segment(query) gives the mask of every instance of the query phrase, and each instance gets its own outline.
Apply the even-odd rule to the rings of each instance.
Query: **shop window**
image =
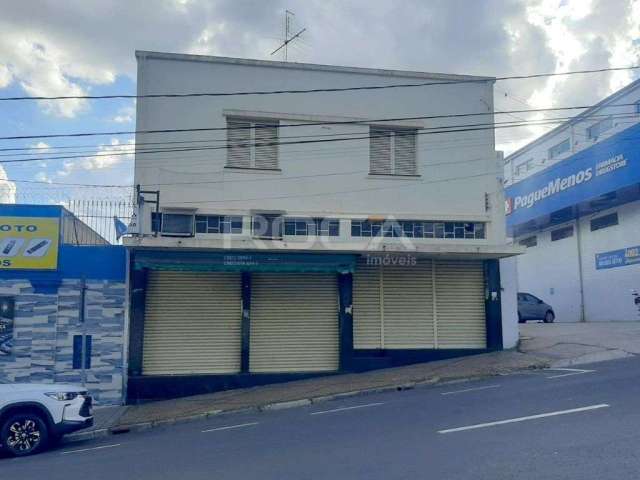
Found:
[[[551,241],[557,241],[563,239],[568,238],[573,236],[573,226],[569,226],[565,227],[554,230],[551,231]]]
[[[590,223],[591,231],[595,231],[613,226],[618,225],[619,221],[618,220],[618,216],[617,212],[613,212],[615,213],[610,214],[600,217],[592,219]]]
[[[537,246],[537,236],[533,236],[520,240],[519,243],[520,245],[529,248]]]
[[[257,214],[253,216],[252,227],[252,235],[257,238],[268,239],[282,239],[283,233],[283,217],[279,214],[268,214]]]

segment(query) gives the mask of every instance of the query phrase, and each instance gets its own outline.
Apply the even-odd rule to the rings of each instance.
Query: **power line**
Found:
[[[96,158],[105,157],[138,155],[216,150],[227,150],[231,148],[240,148],[321,143],[371,139],[385,137],[385,134],[338,138],[330,138],[288,141],[282,142],[278,141],[214,146],[159,149],[128,152],[110,152],[105,154],[83,155],[67,155],[48,157],[26,158],[7,160],[0,160],[0,164],[17,163],[84,158]],[[478,131],[493,129],[543,125],[562,123],[574,117],[557,117],[553,118],[515,123],[515,121],[467,124],[437,127],[431,127],[423,128],[410,135],[426,135]],[[619,114],[615,118],[624,118],[637,117],[633,114]],[[610,118],[613,115],[605,115]],[[595,115],[591,118],[599,117]]]
[[[590,109],[592,105],[584,106],[554,107],[547,108],[506,111],[481,112],[454,114],[417,116],[374,119],[365,119],[338,121],[312,122],[289,124],[276,124],[277,120],[270,125],[265,121],[265,125],[234,127],[211,127],[176,129],[139,130],[106,132],[85,132],[61,134],[48,134],[21,136],[14,136],[0,137],[0,140],[21,140],[43,138],[52,138],[75,137],[132,135],[137,134],[171,133],[240,130],[259,128],[267,128],[275,126],[279,128],[300,127],[307,127],[321,125],[343,125],[358,124],[367,125],[385,122],[420,120],[432,120],[450,118],[461,118],[475,116],[484,116],[505,114],[534,113],[570,110]],[[632,106],[636,105],[635,103],[609,105],[607,108]],[[408,126],[405,128],[418,128]]]
[[[610,67],[597,69],[523,75],[453,80],[433,82],[409,83],[399,84],[328,88],[257,91],[182,93],[148,94],[143,95],[127,94],[97,95],[42,96],[24,96],[0,97],[0,101],[43,100],[67,100],[72,99],[85,100],[110,99],[170,98],[209,97],[290,94],[319,93],[386,89],[420,87],[438,85],[450,85],[472,83],[484,83],[496,81],[517,80],[584,74],[599,73],[639,69],[640,66],[630,66],[626,67]]]

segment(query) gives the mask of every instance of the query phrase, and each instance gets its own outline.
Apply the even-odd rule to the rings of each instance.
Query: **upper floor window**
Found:
[[[571,146],[571,142],[569,138],[568,138],[552,147],[548,151],[548,156],[550,160],[555,158],[570,150]]]
[[[619,221],[618,220],[618,216],[617,211],[613,213],[596,218],[592,219],[590,223],[590,230],[594,231],[602,229],[613,226],[618,225]]]
[[[227,167],[238,168],[247,168],[277,170],[279,166],[278,155],[278,142],[279,134],[277,121],[269,121],[227,118]]]
[[[524,246],[528,248],[537,246],[537,237],[535,236],[530,236],[519,241],[519,245]]]
[[[636,113],[640,113],[640,101],[637,101],[635,104],[635,111]]]
[[[224,234],[226,233],[241,234],[243,225],[242,216],[231,216],[209,215],[195,215],[195,221],[196,233],[205,233]]]
[[[375,175],[386,175],[413,176],[417,175],[416,129],[384,129],[371,127],[370,132],[370,174]]]
[[[533,169],[535,165],[533,159],[530,159],[525,162],[520,164],[516,167],[516,170],[515,175],[519,177],[523,175],[527,172]]]
[[[305,236],[339,236],[339,219],[319,218],[286,218],[284,222],[284,231],[285,235]]]
[[[485,239],[485,224],[480,222],[469,223],[457,222],[444,222],[413,220],[351,220],[351,235],[354,237],[390,237],[429,238],[474,239]]]
[[[608,117],[596,123],[587,129],[587,134],[589,139],[597,139],[600,135],[613,127],[613,121],[611,117]]]
[[[282,239],[283,233],[283,215],[276,213],[261,213],[253,215],[252,224],[252,234],[254,238],[269,239]]]

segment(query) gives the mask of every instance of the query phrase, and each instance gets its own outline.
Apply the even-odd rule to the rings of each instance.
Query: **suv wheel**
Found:
[[[28,413],[18,413],[10,416],[5,422],[0,430],[0,442],[9,454],[16,456],[25,456],[35,453],[40,450],[46,445],[48,438],[48,430],[46,425],[40,416],[34,413],[26,412]]]
[[[523,319],[520,313],[518,313],[518,323],[526,323],[526,320]]]
[[[553,323],[555,318],[555,317],[552,311],[547,311],[543,320],[545,324],[546,323]]]

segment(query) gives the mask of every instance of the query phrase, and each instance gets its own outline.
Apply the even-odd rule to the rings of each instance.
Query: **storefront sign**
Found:
[[[326,272],[349,273],[354,271],[356,256],[349,254],[320,254],[298,253],[244,252],[231,253],[221,252],[183,252],[179,251],[171,252],[140,251],[135,254],[135,269],[143,269],[183,271],[238,271],[267,272]]]
[[[537,174],[523,180],[506,189],[506,200],[507,226],[512,227],[525,223],[536,218],[597,197],[640,182],[640,150],[637,145],[640,134],[640,123],[584,150]]]
[[[12,355],[13,351],[14,313],[15,310],[13,297],[0,297],[0,358]]]
[[[596,270],[620,267],[637,264],[640,264],[640,245],[628,248],[606,252],[596,254]]]
[[[58,259],[59,233],[59,219],[48,217],[0,217],[0,269],[26,269],[53,270],[57,269]]]

